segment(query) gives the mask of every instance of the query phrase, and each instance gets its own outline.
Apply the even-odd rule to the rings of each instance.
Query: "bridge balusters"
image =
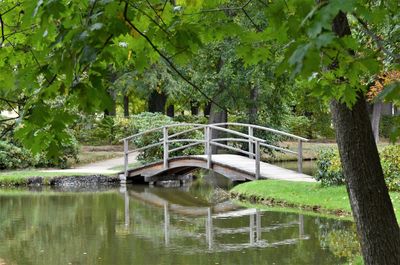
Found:
[[[303,161],[302,156],[302,140],[298,140],[298,172],[301,173],[302,173],[302,159]]]
[[[255,143],[255,150],[256,148],[255,153],[256,157],[255,164],[255,171],[256,179],[259,179],[260,177],[260,143],[261,142],[257,141]]]
[[[250,137],[249,136],[248,147],[249,151],[250,155],[249,153],[249,158],[254,158],[254,145],[252,139],[250,139],[251,136],[252,138],[254,134],[253,127],[249,126],[248,126],[248,134]]]
[[[207,130],[206,137],[206,141],[207,149],[206,147],[207,162],[207,166],[210,170],[212,166],[212,155],[211,140],[212,128],[208,126],[206,126],[206,132]]]
[[[163,127],[163,153],[164,151],[163,159],[164,165],[163,163],[164,169],[168,169],[169,150],[168,152],[169,145],[168,140],[168,127]]]

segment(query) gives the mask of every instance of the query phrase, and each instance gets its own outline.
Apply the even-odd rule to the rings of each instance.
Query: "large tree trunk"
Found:
[[[211,105],[209,119],[208,123],[210,124],[215,123],[222,123],[227,122],[227,116],[228,118],[227,111],[223,110],[213,103]],[[211,138],[212,139],[223,138],[225,134],[223,132],[212,129]],[[212,154],[214,154],[218,153],[218,147],[213,145],[212,144],[211,149]],[[227,143],[219,142],[225,144]]]
[[[191,102],[190,100],[191,110],[191,115],[195,116],[198,115],[199,111],[199,105],[198,101],[192,100]]]
[[[167,99],[167,97],[164,92],[159,93],[158,91],[154,90],[153,90],[149,97],[148,104],[148,111],[151,112],[159,112],[164,114],[165,112],[165,107]]]
[[[129,97],[128,95],[124,95],[123,98],[124,113],[124,117],[129,117]]]
[[[166,113],[167,115],[168,116],[173,118],[175,113],[175,109],[173,104],[172,104],[168,106],[167,109]]]
[[[116,116],[116,92],[113,90],[108,91],[109,94],[111,99],[110,105],[104,110],[104,116]]]
[[[204,107],[204,110],[203,114],[204,112],[204,117],[206,117],[210,115],[211,106],[211,102],[207,103]]]
[[[336,136],[343,169],[346,179],[346,184],[352,210],[356,224],[364,260],[365,264],[372,264],[376,265],[389,264],[397,265],[400,264],[400,232],[399,228],[385,182],[376,145],[374,138],[365,100],[363,95],[359,94],[358,99],[354,106],[350,110],[345,104],[334,101],[331,102],[331,109],[336,131]],[[333,31],[340,37],[346,36],[351,34],[350,27],[345,13],[340,11],[334,19],[332,27]]]
[[[378,101],[373,104],[373,109],[372,113],[371,122],[374,138],[376,143],[380,142],[379,141],[379,127],[381,115],[382,107],[382,102],[380,101]]]
[[[258,98],[259,90],[258,86],[254,86],[250,91],[250,97],[249,116],[249,123],[251,124],[255,124],[257,123],[258,115],[258,111],[257,102]]]
[[[359,98],[357,102],[351,110],[345,105],[335,101],[331,103],[331,107],[333,118],[336,129],[336,134],[340,155],[347,184],[347,188],[354,218],[356,223],[365,264],[391,264],[396,265],[400,264],[400,233],[399,228],[385,182],[381,166],[377,149],[373,135],[364,98]]]

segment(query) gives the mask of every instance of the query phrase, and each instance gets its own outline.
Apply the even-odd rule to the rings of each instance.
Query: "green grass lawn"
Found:
[[[31,169],[33,170],[26,170],[10,171],[0,172],[0,186],[26,185],[29,178],[34,177],[43,177],[45,183],[49,181],[51,178],[65,176],[75,176],[92,175],[87,173],[65,172],[43,172],[39,170],[35,169]]]
[[[322,212],[336,214],[340,213],[345,215],[351,212],[350,204],[345,186],[333,187],[322,187],[317,183],[296,182],[273,180],[259,180],[245,183],[235,186],[231,191],[232,194],[241,195],[247,198],[251,198],[262,203],[262,199],[264,199],[266,203],[273,205],[280,205],[301,208],[308,210],[316,210]],[[397,218],[400,222],[400,192],[391,192],[390,194]]]
[[[337,148],[337,144],[334,142],[304,142],[302,146],[303,152],[303,160],[312,160],[316,159],[319,151],[324,149],[333,148]],[[266,161],[272,162],[279,161],[293,161],[297,160],[297,156],[292,154],[279,152],[274,152],[273,156],[265,152],[262,156],[262,159]],[[298,146],[298,142],[283,142],[278,145],[280,146],[297,152]],[[387,140],[382,140],[378,145],[379,150],[390,144]]]

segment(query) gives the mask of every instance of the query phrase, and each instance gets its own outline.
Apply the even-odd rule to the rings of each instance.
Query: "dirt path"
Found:
[[[105,160],[92,163],[84,165],[71,169],[61,169],[43,170],[46,172],[62,172],[79,173],[102,174],[113,174],[117,173],[121,171],[120,169],[113,169],[113,168],[124,165],[124,158],[122,155],[121,157]],[[129,163],[133,163],[137,161],[136,159],[137,157],[137,153],[133,153],[129,155]]]

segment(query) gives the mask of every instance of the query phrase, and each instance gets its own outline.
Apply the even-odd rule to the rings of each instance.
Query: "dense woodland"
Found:
[[[157,119],[173,118],[172,122],[194,122],[207,123],[233,121],[259,124],[280,129],[313,139],[336,139],[364,257],[365,264],[399,264],[400,232],[387,191],[376,146],[380,135],[395,142],[400,133],[399,116],[393,116],[400,102],[399,69],[400,51],[399,4],[395,1],[356,1],[333,0],[327,1],[295,0],[281,1],[251,0],[242,1],[178,0],[113,1],[109,0],[74,1],[30,1],[4,0],[0,3],[0,75],[1,147],[8,152],[24,147],[27,159],[39,153],[42,166],[65,162],[64,156],[74,155],[78,141],[87,144],[112,144],[125,135],[145,127],[132,117],[138,114],[149,118],[140,120],[154,126],[156,119],[149,114],[139,114],[145,112],[166,114]],[[387,112],[387,104],[392,108]]]

